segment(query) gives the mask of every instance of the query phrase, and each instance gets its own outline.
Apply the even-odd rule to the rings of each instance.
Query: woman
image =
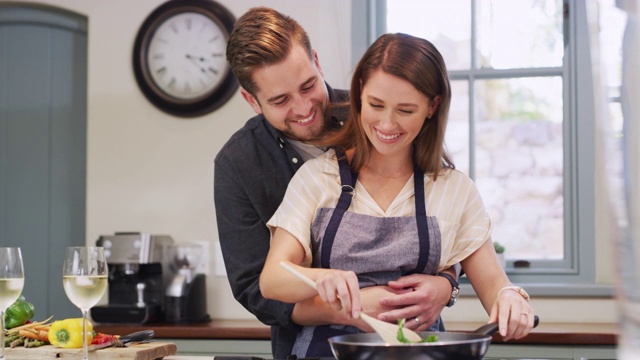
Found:
[[[322,300],[353,317],[353,326],[307,327],[297,337],[294,353],[299,356],[327,356],[326,338],[345,333],[371,330],[357,317],[361,309],[360,288],[385,284],[402,274],[419,273],[434,275],[460,262],[491,320],[499,322],[499,331],[505,339],[519,338],[528,334],[533,326],[533,309],[528,305],[526,292],[510,283],[495,254],[490,236],[491,223],[475,184],[464,174],[456,170],[444,148],[445,131],[451,95],[445,64],[438,50],[428,41],[405,34],[384,34],[368,49],[356,68],[351,85],[350,121],[329,141],[338,149],[305,164],[291,181],[283,202],[268,224],[272,231],[272,243],[260,280],[260,288],[264,297],[295,303],[312,297],[316,293],[279,266],[280,261],[287,262],[315,281]]]

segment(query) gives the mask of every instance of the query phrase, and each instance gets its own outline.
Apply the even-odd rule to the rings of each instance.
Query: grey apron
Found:
[[[352,173],[343,152],[336,151],[339,163],[342,191],[335,209],[323,208],[318,211],[311,227],[311,236],[313,259],[312,266],[354,271],[358,277],[360,287],[383,285],[402,276],[414,273],[435,274],[440,261],[441,247],[441,234],[435,217],[426,217],[424,189],[424,174],[414,164],[414,181],[416,217],[378,217],[348,212],[357,178],[357,173]],[[327,339],[333,336],[363,332],[355,327],[340,325],[325,325],[323,326],[305,326],[296,339],[293,349],[293,354],[299,357],[329,357],[333,356]],[[444,330],[439,317],[427,331]]]

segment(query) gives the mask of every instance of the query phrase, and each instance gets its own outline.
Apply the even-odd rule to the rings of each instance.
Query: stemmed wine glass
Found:
[[[82,331],[83,339],[83,360],[88,360],[87,328],[86,330],[87,314],[90,308],[97,304],[106,290],[108,270],[103,247],[68,247],[66,251],[63,268],[63,284],[65,292],[70,301],[82,311],[83,327]]]
[[[20,248],[16,247],[0,247],[0,334],[0,360],[5,359],[4,348],[5,336],[4,338],[5,318],[5,310],[19,298],[24,286],[24,273],[22,257]]]

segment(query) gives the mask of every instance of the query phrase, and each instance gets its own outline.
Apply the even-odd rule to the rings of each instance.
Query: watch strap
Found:
[[[440,276],[446,278],[450,283],[452,287],[452,291],[454,289],[459,289],[459,285],[455,278],[449,274],[447,273],[440,272],[435,275]]]
[[[449,274],[440,272],[435,275],[443,277],[449,281],[452,287],[452,292],[449,301],[446,306],[448,307],[452,307],[456,302],[459,294],[459,285],[455,278]]]

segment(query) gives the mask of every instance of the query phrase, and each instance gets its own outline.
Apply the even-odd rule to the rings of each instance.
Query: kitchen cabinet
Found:
[[[168,339],[167,340],[176,344],[178,349],[177,355],[232,355],[253,356],[265,358],[272,358],[271,345],[269,340],[208,340]]]
[[[23,294],[35,307],[35,319],[42,320],[53,314],[59,319],[79,316],[80,312],[67,298],[62,287],[62,266],[66,247],[85,245],[86,190],[87,74],[87,36],[88,20],[86,16],[46,5],[0,1],[0,234],[0,246],[21,246],[26,277]]]

